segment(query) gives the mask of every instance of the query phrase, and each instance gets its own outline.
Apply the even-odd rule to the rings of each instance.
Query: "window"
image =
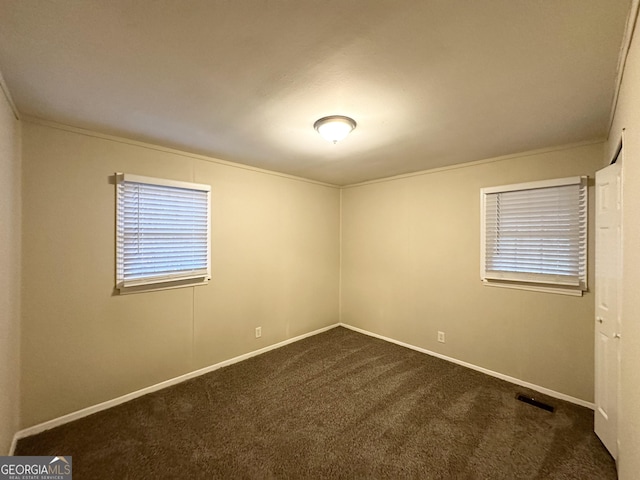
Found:
[[[587,243],[587,177],[572,177],[561,179],[481,189],[481,277],[485,284],[580,295],[587,288],[586,265]]]
[[[116,228],[116,287],[123,293],[206,283],[210,278],[210,186],[117,173]]]

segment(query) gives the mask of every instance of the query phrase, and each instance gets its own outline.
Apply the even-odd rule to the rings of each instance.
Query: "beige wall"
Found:
[[[622,131],[624,128],[623,193],[623,272],[620,395],[619,438],[620,442],[619,457],[619,479],[637,479],[640,471],[640,280],[640,37],[637,30],[628,56],[614,120],[606,146],[604,159],[607,164],[614,154]]]
[[[23,255],[22,427],[30,426],[337,322],[338,312],[339,243],[339,189],[177,153],[42,125],[23,122],[23,186],[24,190]],[[212,188],[212,282],[204,286],[120,296],[114,294],[114,187],[111,178],[115,171],[211,184]],[[255,339],[256,326],[262,326],[263,338]]]
[[[20,168],[20,126],[1,89],[0,91],[0,455],[6,455],[9,451],[13,436],[18,427],[19,409],[19,374],[20,370],[19,359],[20,335],[19,327],[20,317],[20,219],[21,191]]]
[[[593,401],[594,303],[592,292],[578,297],[483,286],[480,280],[480,188],[490,186],[580,175],[592,175],[601,164],[603,144],[589,145],[471,165],[347,188],[342,191],[342,265],[341,320],[345,323],[587,401]],[[437,343],[437,331],[445,331],[446,344]],[[592,283],[593,251],[589,250],[589,277]]]

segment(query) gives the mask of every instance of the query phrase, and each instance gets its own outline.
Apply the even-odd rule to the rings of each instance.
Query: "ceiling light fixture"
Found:
[[[314,123],[315,130],[325,139],[335,144],[339,141],[344,139],[357,125],[355,121],[349,117],[336,115],[321,118]]]

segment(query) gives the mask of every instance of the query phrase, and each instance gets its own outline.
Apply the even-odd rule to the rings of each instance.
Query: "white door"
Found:
[[[620,306],[622,263],[621,239],[622,241],[621,222],[622,205],[621,200],[621,162],[619,158],[618,162],[601,170],[596,173],[596,208],[595,216],[596,230],[595,253],[596,260],[595,275],[595,421],[594,430],[613,457],[617,458],[618,447],[617,434],[620,335]]]

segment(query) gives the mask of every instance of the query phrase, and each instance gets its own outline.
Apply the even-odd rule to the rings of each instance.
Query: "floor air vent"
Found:
[[[545,410],[554,413],[555,407],[535,399],[534,398],[520,393],[516,395],[516,399],[534,406]]]

